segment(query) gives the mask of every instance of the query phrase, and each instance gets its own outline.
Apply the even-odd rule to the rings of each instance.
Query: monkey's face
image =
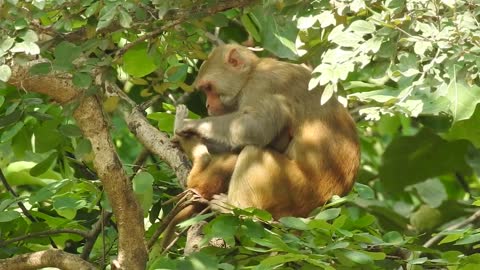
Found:
[[[212,52],[207,60],[201,66],[197,77],[194,83],[194,87],[206,94],[207,100],[206,105],[210,115],[221,115],[235,110],[243,87],[248,79],[251,64],[247,57],[242,57],[241,53],[237,48],[229,46],[222,46],[217,48]]]

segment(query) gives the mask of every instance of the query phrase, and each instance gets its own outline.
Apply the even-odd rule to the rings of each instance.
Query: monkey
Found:
[[[209,150],[208,144],[199,137],[195,135],[189,136],[174,136],[172,142],[180,146],[187,156],[192,162],[192,168],[187,178],[186,186],[202,198],[206,200],[212,200],[214,195],[219,194],[226,193],[228,189],[228,185],[235,165],[238,154],[234,152],[224,152],[211,154],[210,151],[214,153],[222,150],[216,149],[214,145]],[[165,249],[172,241],[176,225],[204,209],[208,205],[196,202],[181,210],[169,223],[164,232],[161,244],[162,249]],[[184,121],[188,114],[188,108],[184,105],[179,105],[176,109],[176,113],[174,125],[174,132],[178,131],[183,126]]]
[[[211,172],[215,175],[223,175],[222,184],[228,183],[226,195],[215,195],[226,191],[224,186],[220,189],[210,187],[210,179],[199,179],[197,187],[207,187],[206,199],[211,199],[219,204],[225,203],[240,208],[253,207],[269,211],[275,219],[287,216],[305,217],[313,210],[327,202],[334,194],[343,195],[351,190],[360,162],[360,148],[355,124],[347,110],[334,97],[321,106],[320,101],[323,89],[318,87],[309,91],[308,84],[311,78],[311,70],[301,65],[281,61],[270,58],[260,58],[242,45],[228,44],[216,47],[202,65],[193,84],[195,88],[203,92],[207,96],[206,106],[210,116],[202,119],[194,120],[186,119],[182,127],[176,130],[176,136],[196,145],[190,149],[201,149],[208,153],[209,145],[219,149],[225,149],[225,154],[231,157],[228,164],[223,164],[223,159],[212,159],[217,153],[207,158],[199,158],[197,150],[190,153],[194,166],[201,164],[200,169],[191,171],[192,180],[201,171]]]

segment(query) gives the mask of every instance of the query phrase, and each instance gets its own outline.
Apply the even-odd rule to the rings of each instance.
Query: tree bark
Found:
[[[27,254],[18,255],[11,258],[0,260],[0,270],[33,270],[48,267],[56,267],[65,270],[93,270],[97,269],[94,265],[80,258],[79,256],[65,252],[64,251],[51,249]]]

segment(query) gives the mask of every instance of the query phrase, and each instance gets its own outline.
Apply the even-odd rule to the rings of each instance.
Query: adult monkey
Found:
[[[335,194],[342,195],[351,189],[359,165],[360,153],[355,124],[345,108],[334,97],[325,104],[320,106],[321,89],[307,90],[312,72],[305,67],[268,58],[258,58],[253,52],[242,46],[230,44],[217,47],[203,64],[193,85],[206,94],[208,111],[211,116],[200,120],[185,120],[183,127],[175,133],[182,138],[199,138],[208,145],[240,152],[236,158],[228,188],[227,203],[240,208],[255,207],[269,211],[276,218],[287,216],[306,216],[315,208],[322,205]],[[215,167],[208,168],[215,172]]]

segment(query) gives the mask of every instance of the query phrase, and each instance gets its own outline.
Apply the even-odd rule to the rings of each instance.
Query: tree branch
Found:
[[[118,265],[126,269],[144,269],[147,258],[147,251],[144,241],[144,228],[142,211],[134,195],[131,184],[123,168],[110,136],[109,129],[102,110],[102,104],[93,96],[81,97],[81,101],[74,113],[74,117],[83,134],[91,143],[94,156],[93,164],[104,187],[119,225],[119,240]],[[28,72],[32,62],[25,66],[14,64],[12,68],[12,76],[9,82],[18,88],[34,92],[42,93],[51,97],[56,101],[64,104],[80,97],[83,91],[75,88],[69,75],[54,73],[42,76],[30,76]]]
[[[80,235],[81,236],[85,238],[88,238],[89,236],[88,232],[82,230],[74,229],[59,229],[55,230],[51,230],[39,232],[31,233],[17,237],[9,239],[10,240],[2,241],[0,242],[0,246],[5,246],[9,244],[31,238],[47,236],[65,233],[74,234]]]
[[[66,270],[93,270],[97,269],[94,265],[88,262],[73,254],[68,253],[60,250],[51,249],[27,254],[18,255],[11,258],[0,260],[0,269],[19,270],[33,270],[42,268],[47,267],[55,267]]]
[[[463,227],[474,222],[478,219],[480,219],[480,210],[476,211],[476,212],[466,219],[450,226],[444,230],[442,231],[445,232],[455,230]],[[443,238],[446,236],[440,232],[425,243],[423,246],[427,248],[432,246],[438,242]]]
[[[102,214],[100,219],[94,224],[88,234],[85,245],[84,245],[81,257],[83,259],[88,260],[89,256],[98,237],[103,230],[104,229],[104,225],[109,221],[113,213],[102,210]]]
[[[138,110],[138,107],[132,108],[126,104],[135,104],[118,86],[110,82],[106,82],[106,91],[111,95],[115,95],[121,98],[123,101],[120,106],[120,110],[130,130],[147,149],[164,161],[173,169],[181,186],[184,188],[186,187],[186,180],[191,167],[190,168],[190,163],[184,153],[174,146],[170,141],[169,137],[164,133],[160,131],[149,123],[142,112]]]

